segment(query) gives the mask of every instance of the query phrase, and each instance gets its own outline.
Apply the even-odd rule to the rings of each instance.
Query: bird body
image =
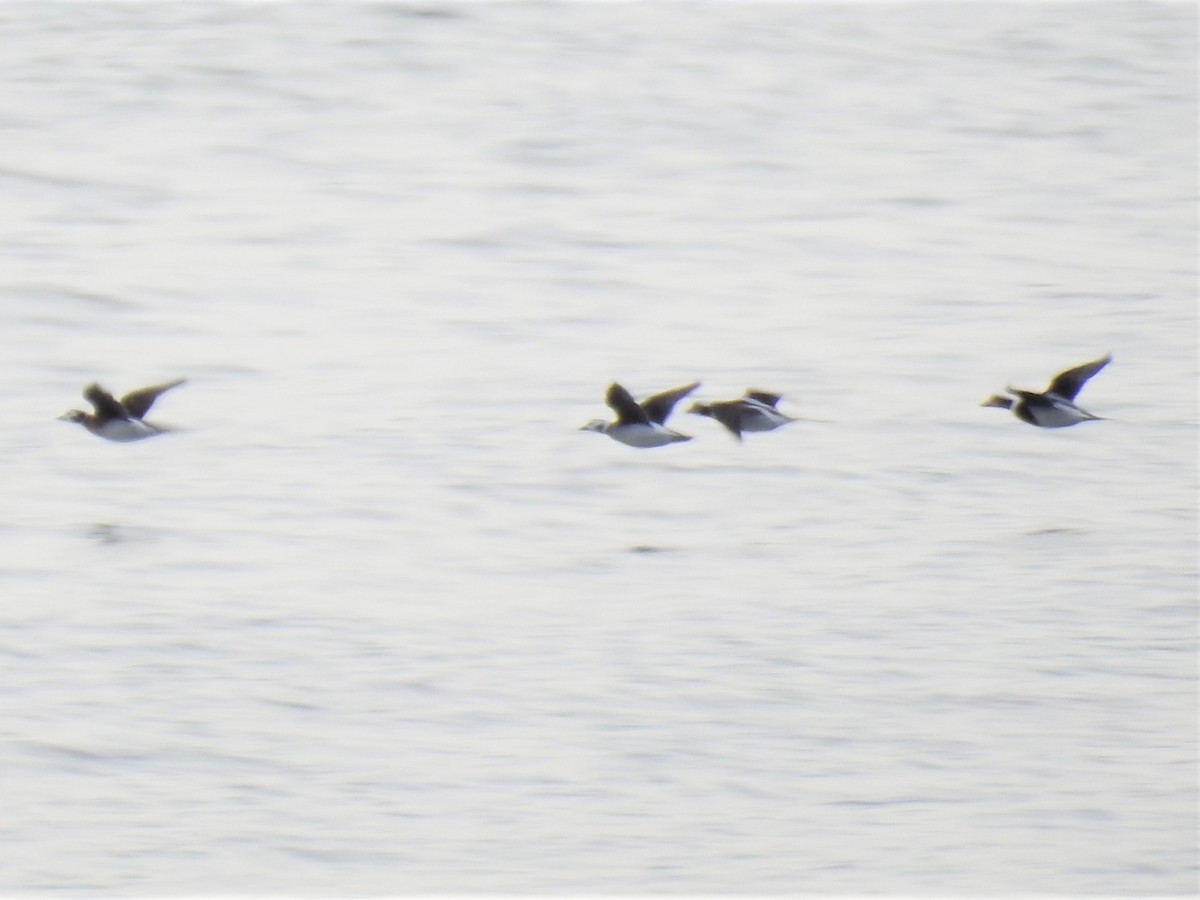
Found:
[[[60,420],[73,422],[81,425],[90,432],[106,440],[117,442],[129,442],[141,440],[161,434],[171,429],[145,421],[144,417],[161,394],[184,383],[184,378],[174,381],[135,390],[118,400],[96,383],[89,384],[83,391],[83,395],[94,408],[93,414],[73,409],[58,417]]]
[[[1112,359],[1112,355],[1108,354],[1101,358],[1067,370],[1055,376],[1045,391],[1041,393],[1010,387],[1006,388],[1006,394],[995,394],[985,400],[982,406],[1011,409],[1016,417],[1029,424],[1044,428],[1055,428],[1068,427],[1084,421],[1102,420],[1096,416],[1077,405],[1075,399],[1087,381],[1105,367]]]
[[[700,385],[696,382],[688,385],[648,397],[640,403],[622,386],[616,383],[611,384],[606,394],[606,402],[616,413],[616,421],[610,422],[600,419],[593,419],[579,430],[602,433],[619,442],[638,448],[650,448],[691,440],[691,437],[667,428],[664,423],[678,401]]]
[[[782,396],[768,392],[751,389],[740,399],[707,403],[695,402],[688,411],[695,414],[711,418],[721,423],[740,442],[744,432],[763,432],[770,431],[797,420],[776,409]]]

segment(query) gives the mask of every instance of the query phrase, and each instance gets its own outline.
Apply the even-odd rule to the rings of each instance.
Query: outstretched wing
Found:
[[[742,429],[745,413],[745,407],[743,401],[723,401],[715,402],[709,405],[709,415],[723,425],[739,442],[743,440]]]
[[[166,391],[184,383],[186,379],[180,379],[168,383],[142,388],[126,394],[121,400],[121,405],[127,410],[129,415],[140,420],[146,415],[157,398]]]
[[[1076,396],[1088,380],[1106,366],[1112,359],[1111,353],[1102,358],[1065,371],[1057,375],[1052,381],[1047,389],[1047,393],[1051,393],[1068,400],[1073,401]]]
[[[642,401],[640,405],[652,422],[663,425],[676,403],[696,389],[700,383],[694,382],[688,385],[654,395]]]
[[[782,398],[781,395],[754,389],[748,389],[745,394],[745,398],[758,402],[774,409]]]
[[[96,383],[91,383],[83,390],[83,397],[94,407],[96,415],[102,419],[127,419],[129,415],[124,406],[100,386]]]
[[[645,410],[641,407],[627,390],[617,383],[613,383],[609,388],[606,394],[606,403],[616,412],[618,424],[650,424],[651,420]]]

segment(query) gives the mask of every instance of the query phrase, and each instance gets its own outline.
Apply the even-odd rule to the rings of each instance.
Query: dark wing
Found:
[[[740,401],[722,401],[710,404],[710,416],[725,426],[738,441],[742,441],[742,424],[746,409]]]
[[[650,424],[650,419],[646,412],[634,399],[626,389],[617,383],[613,383],[609,388],[606,394],[606,403],[616,412],[618,424]]]
[[[651,421],[663,425],[676,403],[696,389],[700,383],[695,382],[688,385],[654,395],[642,401],[640,405]]]
[[[754,400],[774,409],[783,396],[777,394],[753,389],[746,390],[745,397],[748,399]]]
[[[1054,378],[1047,389],[1047,393],[1053,393],[1065,399],[1073,401],[1076,396],[1088,380],[1106,366],[1112,359],[1111,353],[1102,358],[1085,364],[1061,373]]]
[[[124,419],[129,418],[129,414],[121,403],[96,383],[91,383],[84,389],[83,396],[94,408],[97,416],[102,419]]]
[[[166,391],[184,383],[186,379],[180,379],[168,383],[142,388],[126,394],[121,400],[121,404],[127,410],[129,415],[140,420],[146,415],[157,398]]]

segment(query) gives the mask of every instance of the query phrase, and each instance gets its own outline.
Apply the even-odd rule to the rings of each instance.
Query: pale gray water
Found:
[[[0,144],[4,514],[0,519],[3,816],[0,820],[0,892],[85,895],[511,893],[1190,893],[1196,891],[1196,13],[1191,5],[38,4],[0,7]],[[736,444],[713,422],[677,412],[671,423],[694,442],[643,452],[579,431],[614,378],[641,395],[701,378],[706,400],[769,387],[807,421]],[[112,445],[55,419],[93,378],[118,392],[181,374],[191,382],[162,399],[151,417],[186,429],[142,444]],[[1079,397],[1107,421],[1043,432],[978,403],[1008,383],[1040,390],[1055,372],[1113,350],[1116,359]]]

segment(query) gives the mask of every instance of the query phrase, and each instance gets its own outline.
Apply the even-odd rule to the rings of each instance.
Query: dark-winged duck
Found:
[[[1086,421],[1102,419],[1074,404],[1075,398],[1089,379],[1111,362],[1112,353],[1101,358],[1065,371],[1055,376],[1044,393],[1040,393],[1009,387],[1005,390],[1010,396],[996,393],[983,402],[982,406],[1009,409],[1021,420],[1035,426],[1046,428],[1058,428],[1071,426]]]
[[[648,397],[639,404],[624,387],[616,383],[611,384],[606,393],[606,404],[616,412],[616,422],[595,419],[582,426],[581,430],[605,434],[617,441],[638,448],[656,447],[683,441],[691,440],[691,436],[681,434],[665,427],[665,422],[676,403],[699,386],[699,381],[688,385]]]
[[[776,409],[782,396],[769,392],[751,389],[740,399],[707,403],[695,402],[688,412],[714,419],[728,429],[737,440],[741,441],[743,432],[761,432],[770,431],[797,420]]]
[[[57,418],[79,424],[93,434],[110,441],[127,442],[140,440],[158,435],[170,429],[144,421],[144,417],[161,394],[184,383],[186,379],[180,379],[171,382],[139,389],[126,394],[119,401],[97,384],[93,383],[84,388],[83,395],[94,408],[94,414],[73,409]]]

